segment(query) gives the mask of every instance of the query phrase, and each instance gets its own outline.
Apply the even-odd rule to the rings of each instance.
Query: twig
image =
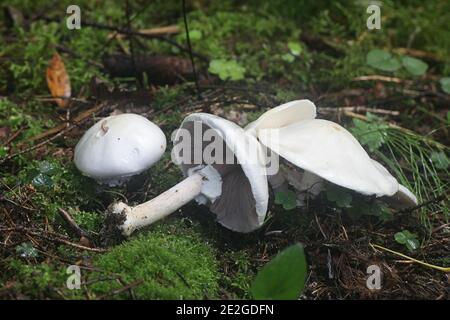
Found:
[[[383,250],[411,261],[430,268],[441,271],[446,273],[450,273],[450,267],[445,267],[433,265],[416,259],[390,249],[381,246],[376,244],[369,243],[369,245],[373,248],[375,248]]]
[[[323,107],[319,108],[319,112],[325,111],[326,112],[330,111],[331,112],[347,111],[354,112],[368,112],[376,114],[381,114],[397,116],[401,113],[398,111],[384,109],[367,107],[368,106],[348,106],[346,107]]]
[[[137,71],[136,68],[135,53],[133,41],[133,37],[131,34],[128,38],[129,42],[130,52],[132,64],[132,67],[135,72]],[[127,30],[132,30],[130,16],[131,8],[128,0],[125,1],[126,10],[125,10],[127,25]],[[142,84],[139,78],[139,75],[137,75],[136,79],[138,83],[138,85],[142,87]]]
[[[351,80],[356,81],[380,81],[385,82],[400,83],[404,83],[409,82],[399,78],[393,77],[384,76],[380,75],[367,75],[369,76],[364,76],[356,77]]]
[[[140,33],[148,35],[149,36],[161,36],[173,34],[177,34],[180,32],[180,28],[176,25],[170,25],[172,26],[158,27],[147,29],[140,29],[136,31]],[[115,37],[119,39],[124,38],[125,35],[121,34],[119,34],[119,35]],[[115,34],[111,34],[107,37],[111,37]]]
[[[182,0],[182,6],[184,23],[186,35],[189,54],[192,66],[196,90],[198,98],[200,99],[200,88],[198,82],[197,72],[196,72],[194,59],[193,57],[191,44],[189,32],[187,17],[186,12],[185,0]]]
[[[144,281],[141,279],[124,286],[121,288],[114,290],[113,291],[99,297],[97,298],[100,300],[112,295],[116,295],[129,290],[142,284]]]
[[[58,208],[58,212],[63,219],[67,224],[72,232],[77,236],[80,237],[85,237],[89,239],[89,233],[84,230],[78,225],[70,214],[70,213],[63,209],[62,208]]]
[[[427,206],[431,204],[439,202],[448,198],[448,195],[444,193],[438,196],[421,203],[419,205],[412,207],[404,209],[397,211],[397,214],[409,212],[411,212]]]

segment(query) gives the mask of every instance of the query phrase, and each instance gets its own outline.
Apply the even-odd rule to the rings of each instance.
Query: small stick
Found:
[[[404,83],[408,82],[399,78],[393,77],[384,76],[380,75],[367,75],[369,76],[364,76],[356,77],[351,80],[356,81],[379,81],[397,83]]]
[[[195,68],[195,64],[193,56],[190,38],[188,24],[187,20],[186,11],[185,0],[182,0],[182,6],[184,23],[187,40],[188,49],[193,71],[194,79],[198,98],[200,98],[200,86],[199,88],[197,73]]]
[[[450,267],[443,267],[430,264],[413,258],[403,254],[387,248],[381,246],[376,244],[373,244],[369,243],[370,246],[374,248],[380,249],[409,260],[424,266],[447,273],[450,273]]]
[[[372,108],[365,106],[348,106],[346,107],[337,107],[327,108],[329,107],[320,108],[319,111],[323,111],[328,112],[328,111],[335,112],[343,111],[364,112],[369,112],[379,114],[383,114],[397,116],[401,113],[398,111],[391,110],[376,108]]]
[[[89,239],[89,233],[84,230],[78,225],[70,214],[70,213],[63,209],[62,208],[58,208],[58,212],[63,219],[67,224],[72,232],[77,236],[80,237],[85,237]]]
[[[100,300],[112,295],[116,295],[129,290],[137,286],[141,285],[144,281],[141,279],[124,286],[121,288],[114,290],[113,291],[99,297],[97,298]]]
[[[147,29],[140,29],[136,31],[144,35],[144,34],[148,36],[162,36],[166,35],[177,34],[180,32],[180,28],[176,25],[170,25],[172,26],[159,27]],[[117,39],[121,39],[125,37],[127,35],[120,34],[116,36],[115,36]],[[108,35],[108,39],[109,38],[113,37],[115,33],[112,33]]]

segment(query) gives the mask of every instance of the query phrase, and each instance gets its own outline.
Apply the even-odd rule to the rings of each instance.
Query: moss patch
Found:
[[[197,235],[193,234],[181,237],[174,234],[168,234],[160,229],[145,235],[140,235],[130,241],[116,247],[112,251],[95,258],[94,265],[106,272],[119,275],[121,280],[129,284],[141,280],[143,281],[133,289],[135,297],[139,299],[189,299],[216,298],[218,289],[218,268],[213,249],[207,244],[203,243]],[[99,296],[123,287],[120,283],[113,281],[103,281],[92,284],[89,289]],[[129,292],[124,292],[118,296],[124,298],[129,297]],[[96,278],[100,274],[94,273],[90,278]]]

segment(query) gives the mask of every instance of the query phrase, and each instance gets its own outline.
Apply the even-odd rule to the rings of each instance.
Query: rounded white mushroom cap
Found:
[[[264,222],[268,204],[268,187],[261,146],[254,136],[247,133],[241,128],[232,122],[214,115],[202,113],[195,113],[185,118],[180,128],[188,130],[192,139],[188,141],[183,141],[180,129],[173,140],[176,146],[180,143],[184,146],[192,149],[192,160],[188,163],[176,152],[171,153],[175,162],[179,164],[183,172],[187,176],[200,167],[213,167],[221,176],[221,181],[214,177],[211,181],[215,181],[216,187],[221,184],[221,195],[217,197],[216,189],[212,184],[208,188],[212,190],[203,190],[199,202],[208,204],[212,212],[216,214],[217,221],[229,229],[239,232],[250,232],[260,227]],[[194,154],[196,146],[202,151],[210,145],[212,141],[201,141],[205,139],[194,131],[196,123],[201,126],[203,134],[207,129],[213,129],[223,143],[223,157],[220,162],[207,163],[204,158],[200,159],[200,163],[195,163]],[[231,154],[232,164],[226,161],[225,156]]]
[[[89,129],[85,133],[78,143],[75,148],[74,159],[75,164],[80,171],[85,175],[95,179],[101,183],[106,183],[112,186],[119,184],[131,176],[138,174],[149,168],[160,159],[166,148],[166,139],[164,134],[159,127],[144,117],[136,114],[119,114],[121,115],[110,116],[99,121]]]

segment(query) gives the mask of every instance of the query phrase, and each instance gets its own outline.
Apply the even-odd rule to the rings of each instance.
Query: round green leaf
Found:
[[[413,251],[419,248],[420,244],[418,240],[414,238],[410,238],[406,240],[406,247],[411,251]]]
[[[288,43],[288,47],[289,49],[291,54],[295,56],[299,56],[300,55],[302,51],[302,47],[300,43],[296,42],[290,42]]]
[[[189,36],[190,40],[196,41],[194,40],[200,40],[202,37],[202,32],[199,30],[192,30],[190,31],[189,32]]]
[[[407,239],[406,235],[402,232],[397,232],[394,236],[395,239],[397,243],[404,244],[406,243]]]
[[[426,63],[419,59],[413,58],[408,56],[404,56],[402,57],[401,58],[402,64],[409,73],[413,75],[418,76],[422,75],[427,71],[428,67]]]
[[[439,82],[440,82],[441,86],[442,89],[445,93],[450,94],[450,77],[443,77],[445,78],[441,78]]]
[[[294,62],[295,58],[292,54],[288,53],[286,53],[282,55],[281,58],[285,61],[289,63],[290,63]]]
[[[294,209],[297,205],[297,201],[295,192],[289,190],[285,192],[277,192],[275,195],[275,203],[281,205],[282,205],[285,210],[290,210]]]
[[[291,246],[284,250],[268,263],[260,270],[255,278],[251,288],[251,292],[254,298],[260,300],[266,299],[279,300],[293,300],[298,298],[304,286],[307,270],[303,247],[299,244]]]
[[[367,54],[366,61],[369,66],[385,71],[394,71],[398,70],[401,66],[401,65],[398,59],[394,57],[389,53],[385,51],[376,49],[372,50]]]

